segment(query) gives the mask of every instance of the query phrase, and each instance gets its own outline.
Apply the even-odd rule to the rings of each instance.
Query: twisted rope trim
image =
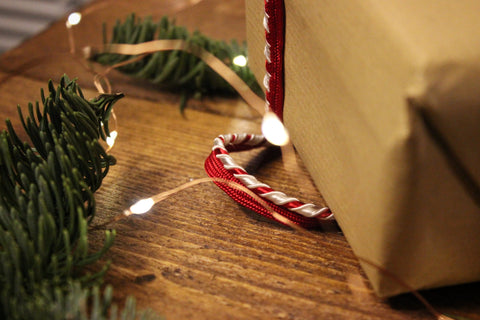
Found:
[[[265,75],[263,81],[266,93],[266,110],[272,110],[282,121],[283,117],[284,97],[284,55],[285,33],[285,10],[283,0],[264,0],[264,16],[263,23],[265,31],[265,46],[264,50],[265,60]]]
[[[245,134],[226,134],[215,137],[212,152],[205,162],[205,167],[207,174],[211,177],[217,177],[236,182],[246,187],[265,200],[273,210],[290,220],[292,222],[303,227],[308,228],[315,227],[323,220],[334,220],[333,214],[328,207],[319,207],[311,203],[304,203],[295,198],[287,196],[285,193],[275,190],[268,185],[259,181],[253,176],[247,173],[245,169],[237,164],[228,153],[231,152],[248,150],[269,145],[263,135]],[[271,219],[275,219],[268,210],[260,204],[252,197],[239,190],[230,187],[220,182],[215,182],[219,187],[237,202],[250,209]]]

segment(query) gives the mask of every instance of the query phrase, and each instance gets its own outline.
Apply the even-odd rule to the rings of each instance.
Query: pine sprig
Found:
[[[105,320],[109,319],[136,320],[146,320],[163,319],[149,310],[138,312],[136,309],[136,303],[134,297],[128,297],[124,308],[120,311],[117,306],[113,302],[113,289],[109,284],[102,293],[97,285],[91,288],[86,288],[76,281],[68,283],[68,290],[63,291],[58,289],[53,290],[47,286],[41,288],[38,295],[20,308],[17,319],[40,320],[46,319],[55,320],[73,319],[78,320]]]
[[[85,273],[83,268],[98,261],[113,243],[115,232],[107,231],[103,248],[96,252],[91,252],[88,243],[88,224],[95,215],[95,200],[93,194],[100,186],[111,165],[115,164],[115,158],[107,153],[98,141],[109,136],[108,122],[113,105],[123,94],[104,94],[90,101],[86,100],[77,84],[64,76],[56,89],[50,80],[47,95],[41,90],[41,103],[28,104],[28,116],[18,107],[19,118],[30,142],[22,141],[15,131],[11,122],[6,120],[7,129],[0,133],[0,319],[65,319],[65,313],[75,309],[70,305],[86,299],[102,279],[108,267],[108,262],[97,272]],[[74,319],[87,319],[89,306],[82,316]],[[102,308],[109,307],[103,302]],[[98,316],[91,319],[104,319]]]
[[[118,68],[122,72],[137,78],[147,79],[162,88],[181,92],[185,96],[199,98],[205,95],[231,95],[236,94],[235,90],[221,77],[196,56],[184,51],[175,50],[156,52],[142,59]],[[263,92],[250,69],[246,67],[239,66],[233,63],[233,59],[240,55],[247,56],[247,49],[245,44],[240,45],[233,39],[230,44],[224,41],[213,40],[197,31],[190,33],[185,27],[175,25],[174,21],[164,16],[158,23],[154,23],[150,17],[143,19],[137,18],[134,14],[130,14],[123,23],[118,20],[114,28],[110,43],[117,44],[135,44],[160,39],[180,39],[205,49],[227,64],[259,96],[263,96]],[[105,65],[113,65],[134,58],[131,56],[107,53],[94,55],[91,59]],[[104,25],[104,43],[108,42],[106,38],[106,30]]]

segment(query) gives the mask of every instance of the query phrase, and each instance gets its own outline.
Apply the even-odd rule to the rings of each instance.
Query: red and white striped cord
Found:
[[[207,174],[211,177],[221,178],[241,184],[265,200],[272,209],[292,222],[304,228],[310,228],[319,225],[322,220],[333,220],[333,215],[328,207],[319,207],[311,203],[304,203],[295,198],[289,197],[284,193],[273,189],[268,185],[259,181],[253,176],[248,173],[232,159],[228,152],[242,151],[270,145],[262,135],[246,134],[227,134],[218,136],[214,141],[212,152],[205,162],[205,167]],[[249,195],[242,191],[231,187],[221,182],[215,182],[218,186],[237,202],[244,206],[257,212],[269,218],[274,219],[270,211]]]
[[[266,111],[273,111],[282,121],[283,117],[284,89],[284,53],[285,31],[285,10],[283,0],[265,0],[265,7],[263,24],[265,29],[265,36],[266,42],[264,52],[266,61],[265,64],[266,71],[263,82],[266,93]]]
[[[286,218],[291,222],[305,228],[310,228],[319,225],[321,220],[333,220],[333,215],[328,207],[319,207],[311,203],[304,203],[281,192],[276,191],[266,184],[259,181],[253,176],[249,174],[230,157],[229,152],[246,150],[268,145],[267,141],[262,135],[246,134],[227,134],[215,138],[212,152],[205,162],[205,169],[209,176],[228,180],[241,184],[263,199],[275,212]],[[265,11],[263,23],[265,28],[266,45],[264,50],[266,61],[266,72],[263,83],[266,91],[266,113],[273,111],[281,121],[283,117],[284,87],[284,62],[283,58],[285,37],[285,10],[283,0],[265,0]],[[275,220],[271,212],[250,195],[238,189],[233,188],[226,184],[216,181],[214,182],[233,199],[240,204],[262,215]]]

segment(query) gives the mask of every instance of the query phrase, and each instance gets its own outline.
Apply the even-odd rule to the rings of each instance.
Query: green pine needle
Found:
[[[122,72],[131,76],[148,80],[156,84],[161,88],[176,91],[182,93],[182,110],[185,104],[185,96],[199,98],[205,95],[232,95],[236,94],[235,90],[220,76],[197,57],[185,51],[174,50],[156,52],[140,60],[118,68]],[[263,92],[250,69],[246,67],[235,65],[232,60],[239,55],[247,56],[246,44],[240,45],[235,41],[228,43],[211,39],[197,31],[190,33],[185,27],[175,25],[175,22],[164,16],[159,22],[155,23],[148,17],[142,20],[131,13],[123,23],[118,20],[113,29],[113,34],[110,43],[119,44],[136,44],[159,39],[181,39],[205,49],[227,64],[256,94],[263,97]],[[133,56],[105,53],[93,55],[92,60],[105,65],[113,65],[133,58]],[[105,37],[106,32],[104,27],[104,43],[108,43]]]
[[[64,76],[56,89],[51,80],[48,85],[48,94],[41,90],[41,103],[29,104],[26,116],[19,106],[18,111],[21,124],[30,141],[26,143],[20,139],[9,120],[5,121],[8,128],[0,133],[0,319],[106,319],[111,303],[111,289],[100,299],[97,286],[108,268],[109,261],[95,273],[85,273],[84,268],[98,261],[112,245],[115,235],[115,231],[106,231],[103,249],[92,253],[88,244],[88,224],[95,215],[95,200],[93,194],[100,186],[111,165],[115,164],[115,158],[107,154],[98,140],[108,137],[108,120],[114,103],[124,95],[118,94],[101,95],[90,101],[86,100],[77,84]],[[135,319],[129,316],[134,308],[131,303],[127,309],[125,319]]]

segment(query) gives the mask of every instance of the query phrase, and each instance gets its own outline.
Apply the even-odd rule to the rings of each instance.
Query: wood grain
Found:
[[[151,308],[168,319],[434,319],[410,294],[384,301],[374,295],[357,260],[339,229],[333,226],[306,234],[299,233],[262,218],[238,206],[213,184],[208,183],[185,190],[163,201],[146,215],[129,217],[109,226],[117,230],[116,243],[107,256],[113,263],[105,281],[115,287],[116,301],[121,304],[128,295],[136,296],[139,308]],[[110,77],[116,91],[122,91],[127,95],[115,107],[118,123],[119,139],[111,152],[118,160],[97,194],[98,212],[95,224],[105,223],[137,200],[178,186],[193,179],[205,177],[203,162],[210,152],[213,140],[218,134],[233,132],[259,132],[259,118],[239,99],[216,99],[190,103],[184,117],[179,113],[177,96],[159,91],[153,86],[113,73]],[[48,30],[0,57],[0,79],[36,57],[45,56],[55,47],[55,55],[0,84],[0,117],[11,117],[17,128],[16,105],[39,99],[39,88],[44,87],[49,78],[58,79],[64,72],[79,79],[88,98],[96,95],[89,74],[68,54],[64,21],[58,21]],[[243,1],[204,0],[196,3],[174,0],[131,2],[123,0],[116,5],[90,13],[75,31],[78,45],[97,41],[102,20],[112,22],[134,10],[140,15],[149,14],[155,17],[165,14],[177,15],[179,21],[221,38],[244,37]],[[288,173],[294,168],[285,168],[274,151],[260,151],[232,154],[236,160],[255,172],[260,180],[303,200],[323,203],[322,195],[306,181],[299,181]],[[422,293],[441,311],[476,319],[480,310],[479,283]],[[93,248],[101,247],[104,231],[91,230],[91,244]]]

